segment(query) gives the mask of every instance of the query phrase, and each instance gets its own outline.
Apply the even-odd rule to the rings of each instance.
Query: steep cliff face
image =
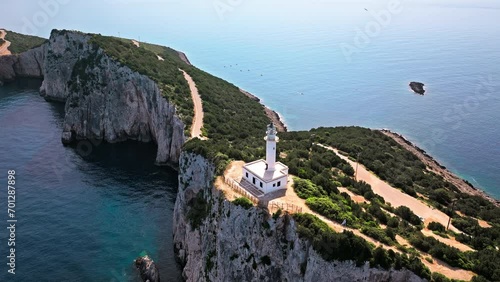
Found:
[[[309,243],[301,240],[298,236],[293,218],[287,215],[274,219],[266,212],[259,208],[244,209],[227,201],[222,193],[213,187],[214,168],[211,163],[198,155],[183,153],[180,160],[179,189],[174,210],[174,242],[178,258],[184,266],[183,275],[187,281],[423,281],[410,271],[387,271],[369,267],[369,263],[359,268],[352,262],[328,262],[312,249]],[[193,227],[193,220],[200,217],[204,220],[197,226]]]
[[[65,32],[53,31],[49,40],[45,57],[45,62],[43,70],[44,76],[44,80],[40,89],[40,93],[46,100],[65,101],[70,94],[69,84],[71,81],[73,70],[76,63],[86,58],[93,49],[88,42],[90,36],[85,34],[74,32]]]
[[[83,139],[104,140],[108,142],[117,142],[127,140],[137,140],[145,142],[154,141],[158,146],[156,161],[159,164],[169,163],[177,165],[182,146],[185,142],[184,125],[177,116],[175,106],[163,97],[157,84],[148,77],[135,72],[106,55],[103,50],[89,43],[91,35],[75,32],[53,31],[48,43],[19,55],[0,57],[0,81],[9,81],[21,76],[44,77],[40,92],[46,100],[66,101],[66,112],[61,141],[68,143]]]
[[[43,78],[43,74],[47,44],[43,44],[43,45],[20,54],[12,55],[0,56],[0,84],[1,86],[4,82],[8,82],[12,81],[18,77]]]

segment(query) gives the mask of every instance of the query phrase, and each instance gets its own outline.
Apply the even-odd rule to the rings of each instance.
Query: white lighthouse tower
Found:
[[[288,180],[288,167],[280,162],[276,162],[277,144],[279,140],[276,127],[272,123],[267,126],[266,136],[263,138],[266,142],[266,160],[261,159],[245,164],[243,167],[242,183],[246,185],[251,185],[263,194],[266,194],[277,190],[286,189]]]
[[[267,128],[267,132],[266,130],[267,136],[263,139],[266,140],[266,158],[267,170],[269,171],[273,171],[275,170],[276,158],[276,147],[278,140],[279,142],[279,137],[277,137],[277,132],[276,128],[272,122]]]

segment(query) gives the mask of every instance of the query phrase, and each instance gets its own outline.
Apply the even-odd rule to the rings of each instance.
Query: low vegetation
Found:
[[[253,203],[247,198],[245,197],[242,197],[235,199],[233,202],[235,205],[243,207],[244,209],[248,209],[252,207],[253,207]]]
[[[188,205],[190,208],[187,214],[187,217],[190,222],[192,228],[195,229],[200,226],[200,225],[205,219],[208,216],[210,208],[207,201],[206,201],[202,192],[200,192],[190,201],[189,201]]]
[[[27,35],[22,34],[7,30],[7,35],[6,33],[5,40],[12,42],[9,48],[12,54],[18,54],[39,46],[47,42],[47,39],[35,36]]]
[[[194,106],[188,85],[182,73],[179,69],[183,63],[180,59],[172,54],[172,50],[166,47],[153,49],[148,45],[140,45],[143,47],[138,47],[133,44],[131,40],[125,40],[107,36],[97,35],[92,35],[90,43],[103,49],[107,55],[124,65],[139,73],[147,76],[157,82],[163,95],[176,106],[177,113],[188,128],[191,125],[194,114]],[[159,54],[165,61],[158,60]]]
[[[277,154],[280,160],[288,165],[290,173],[296,175],[294,189],[312,210],[338,223],[343,223],[382,243],[399,247],[403,254],[375,247],[351,232],[336,233],[317,217],[307,214],[294,214],[300,237],[311,241],[314,248],[327,260],[353,260],[359,265],[369,262],[373,266],[399,269],[404,267],[429,280],[448,281],[443,276],[432,274],[423,264],[416,251],[399,246],[396,240],[396,234],[406,238],[416,248],[454,266],[471,270],[480,275],[476,279],[500,280],[497,267],[500,263],[499,242],[500,209],[483,199],[460,193],[454,186],[439,176],[429,172],[421,161],[390,138],[377,131],[356,127],[320,128],[307,131],[280,133],[280,143]],[[218,175],[222,174],[230,160],[252,161],[265,155],[265,144],[262,139],[266,125],[270,122],[262,105],[241,93],[237,87],[182,61],[175,50],[155,45],[142,43],[138,48],[128,40],[94,35],[91,42],[104,49],[107,54],[136,71],[152,78],[159,84],[165,97],[174,103],[182,119],[188,124],[192,116],[192,104],[188,87],[179,69],[185,70],[195,81],[202,99],[205,114],[203,131],[209,139],[204,141],[194,138],[184,145],[184,150],[200,154],[213,161]],[[430,204],[452,216],[454,223],[465,234],[456,234],[457,239],[473,246],[478,252],[461,252],[430,237],[425,237],[420,231],[423,227],[422,220],[406,207],[394,208],[373,192],[369,184],[354,180],[354,168],[331,151],[315,144],[319,143],[338,148],[353,160],[358,157],[361,163],[394,186],[415,197],[419,194]],[[188,217],[192,226],[197,227],[207,215],[209,205],[199,193],[189,205]],[[355,203],[347,193],[340,193],[338,187],[344,187],[366,199],[366,203]],[[482,218],[493,224],[493,228],[481,228],[470,217]],[[232,202],[245,208],[249,208],[254,205],[246,198],[239,198]],[[455,208],[469,217],[462,218],[454,213],[449,206],[455,200]],[[437,232],[443,232],[443,225],[433,224],[428,227]],[[261,263],[268,264],[267,258],[262,258]],[[165,61],[157,60],[160,55]]]
[[[468,208],[467,199],[478,200],[473,197],[465,196],[455,191],[439,177],[429,179],[443,183],[433,193],[435,201],[430,199],[430,203],[452,215],[458,228],[467,234],[456,234],[457,240],[466,242],[475,248],[478,252],[463,252],[440,242],[434,238],[424,236],[420,231],[423,227],[423,221],[407,207],[402,206],[395,209],[374,193],[367,183],[355,181],[348,166],[344,166],[342,159],[330,154],[314,143],[325,143],[336,147],[325,138],[345,138],[351,136],[361,144],[369,144],[375,146],[380,142],[394,142],[381,133],[369,134],[371,130],[354,127],[311,130],[307,132],[291,132],[281,135],[280,152],[284,153],[281,160],[287,164],[291,163],[290,170],[304,178],[294,178],[294,188],[299,197],[306,199],[306,204],[313,210],[338,223],[346,219],[348,226],[360,229],[362,233],[384,244],[397,246],[395,235],[397,234],[407,239],[415,247],[422,252],[427,253],[453,266],[471,270],[480,275],[477,279],[495,280],[497,275],[490,261],[497,262],[500,254],[496,248],[500,245],[498,241],[499,235],[497,225],[491,220],[492,228],[481,228],[476,220],[469,217],[461,218],[439,202],[448,197],[460,196],[462,200],[457,201],[456,207],[460,208],[458,202],[462,201],[462,208]],[[352,202],[349,196],[343,193],[339,194],[337,187],[346,187],[353,192],[372,202],[357,204]],[[407,161],[405,172],[424,175],[429,174],[417,159],[412,163]],[[386,154],[407,156],[395,141],[386,153],[382,149],[376,154]],[[431,223],[430,228],[442,236],[447,236],[443,224]],[[497,208],[485,201],[479,201],[479,209],[496,212]],[[420,187],[419,193],[430,190]],[[489,257],[485,262],[478,257]],[[395,213],[396,217],[392,216],[387,212]],[[384,229],[379,224],[387,225]],[[469,214],[478,212],[467,211]],[[440,275],[435,279],[442,279]],[[343,149],[349,151],[348,147]]]
[[[428,268],[422,263],[418,257],[399,254],[391,250],[387,251],[381,247],[376,248],[363,239],[355,235],[349,231],[345,231],[342,233],[337,233],[331,229],[328,225],[315,216],[310,214],[294,214],[293,216],[298,225],[297,229],[299,236],[310,241],[314,247],[326,261],[337,260],[341,261],[352,260],[359,266],[367,262],[372,266],[378,266],[386,269],[393,268],[398,270],[404,267],[412,271],[421,277],[427,279],[431,279],[431,274]]]

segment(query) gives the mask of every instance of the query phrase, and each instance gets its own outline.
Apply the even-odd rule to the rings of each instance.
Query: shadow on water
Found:
[[[43,80],[42,79],[34,78],[19,78],[11,82],[5,83],[3,87],[7,89],[26,90],[30,90],[39,89],[41,85]]]
[[[157,147],[155,144],[130,141],[114,144],[86,141],[91,145],[83,154],[78,146],[63,146],[60,139],[64,118],[64,102],[46,102],[36,93],[41,81],[22,79],[0,87],[0,105],[4,111],[0,123],[0,129],[6,130],[1,143],[6,155],[0,155],[5,164],[19,168],[20,201],[19,208],[23,215],[23,232],[19,232],[19,240],[23,242],[23,248],[19,253],[20,267],[17,281],[29,281],[29,277],[37,278],[41,281],[64,280],[71,277],[78,281],[137,281],[137,273],[132,264],[134,258],[144,251],[148,252],[157,263],[163,281],[181,281],[181,270],[174,258],[172,235],[173,208],[177,191],[177,172],[171,168],[154,166]],[[1,232],[0,239],[5,237]]]
[[[167,166],[163,167],[156,166],[155,162],[157,147],[154,143],[145,143],[137,141],[128,141],[117,143],[110,143],[102,141],[85,140],[79,142],[71,147],[75,152],[84,162],[79,163],[78,169],[88,173],[91,182],[97,187],[99,186],[103,177],[107,178],[119,185],[130,185],[131,182],[142,182],[148,184],[134,186],[127,190],[116,191],[121,194],[129,192],[132,196],[136,196],[137,192],[141,195],[153,195],[160,190],[168,192],[169,201],[174,203],[177,190],[177,172],[173,169]],[[168,186],[157,186],[154,184],[164,185],[167,179]],[[153,191],[150,186],[155,187]]]

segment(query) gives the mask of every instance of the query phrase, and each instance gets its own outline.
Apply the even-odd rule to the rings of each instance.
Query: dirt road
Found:
[[[201,129],[203,126],[203,117],[204,115],[202,105],[202,101],[195,83],[191,77],[185,71],[180,69],[181,72],[183,72],[184,77],[188,83],[191,93],[192,98],[194,105],[194,115],[193,122],[191,128],[191,138],[197,137],[203,140]]]

